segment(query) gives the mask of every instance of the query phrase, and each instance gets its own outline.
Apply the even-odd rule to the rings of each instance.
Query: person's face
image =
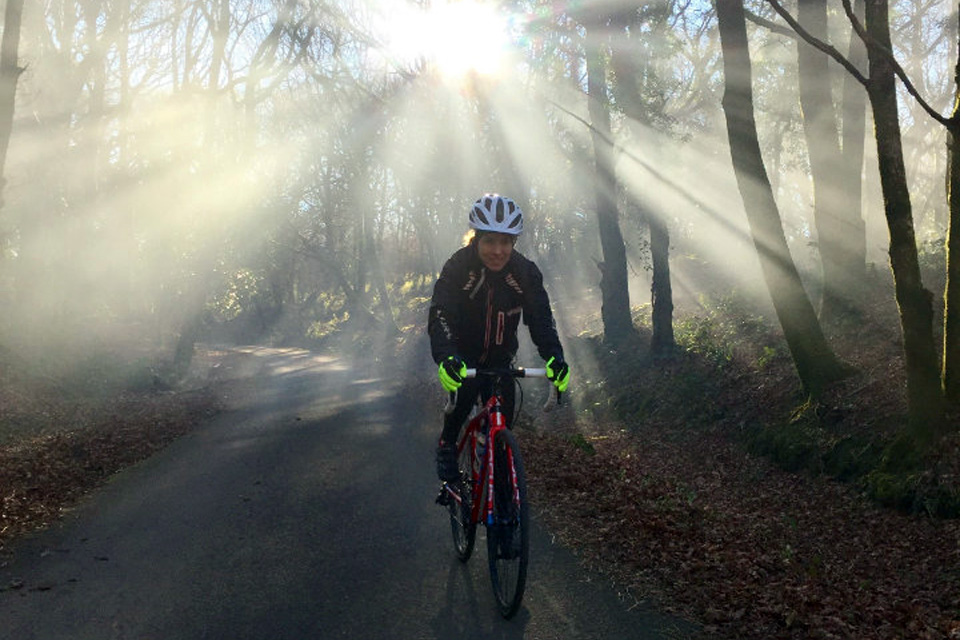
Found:
[[[515,239],[515,236],[502,233],[485,233],[478,240],[478,250],[479,256],[484,266],[491,271],[498,271],[502,269],[510,259]]]

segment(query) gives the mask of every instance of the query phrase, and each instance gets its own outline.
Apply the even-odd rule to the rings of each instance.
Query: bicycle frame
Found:
[[[474,500],[471,509],[471,522],[476,523],[492,524],[494,481],[494,461],[493,450],[487,445],[495,440],[496,435],[507,427],[501,408],[502,404],[499,388],[495,385],[493,392],[476,415],[469,420],[457,445],[458,459],[462,454],[464,448],[469,446],[472,452],[471,461],[471,484],[474,496],[484,498]],[[545,377],[546,373],[544,369],[529,368],[511,369],[509,378],[518,377]],[[511,483],[516,494],[516,472],[511,450],[508,461],[511,472]],[[452,487],[446,484],[446,490],[459,504],[463,500]],[[478,451],[479,437],[485,437],[483,453]],[[477,373],[477,369],[468,369],[467,377],[474,377]],[[552,403],[549,396],[543,408],[548,411]],[[556,402],[560,403],[560,393],[556,394]],[[514,501],[519,503],[519,495],[514,495]],[[481,508],[485,510],[481,521]],[[452,404],[448,404],[447,410],[452,409]]]
[[[483,509],[483,523],[489,525],[493,522],[494,462],[493,448],[487,445],[495,441],[496,434],[507,428],[501,408],[500,396],[494,392],[481,409],[468,423],[458,443],[458,458],[465,447],[469,446],[473,453],[471,457],[471,482],[474,496],[484,496],[484,499],[475,500],[472,506],[471,520],[477,523],[481,522],[481,509]],[[509,460],[511,470],[513,474],[513,461]],[[513,486],[517,485],[513,477]],[[455,495],[455,499],[460,500],[460,497]],[[483,451],[478,450],[482,445]]]

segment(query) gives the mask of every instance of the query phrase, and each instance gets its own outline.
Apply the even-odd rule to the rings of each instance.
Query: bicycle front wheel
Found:
[[[497,433],[494,445],[494,499],[492,520],[487,522],[487,539],[489,566],[493,590],[501,615],[510,619],[519,609],[525,588],[529,551],[529,531],[527,493],[523,463],[514,435],[505,429]]]
[[[469,441],[461,452],[458,463],[460,474],[460,480],[456,482],[455,490],[460,500],[451,499],[448,507],[455,551],[462,562],[466,562],[471,556],[474,546],[477,522],[472,519],[472,510],[474,499],[472,476],[472,465],[473,451]]]

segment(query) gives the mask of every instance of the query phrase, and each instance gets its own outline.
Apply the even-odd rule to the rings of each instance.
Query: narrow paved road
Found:
[[[13,559],[0,569],[0,587],[22,583],[21,588],[0,591],[0,639],[138,639],[297,640],[342,638],[380,640],[525,638],[531,640],[683,638],[688,628],[681,622],[620,600],[603,580],[580,569],[569,552],[551,543],[547,532],[535,529],[527,594],[521,611],[511,622],[499,618],[491,595],[482,540],[473,559],[465,566],[453,557],[446,514],[433,504],[435,483],[432,458],[437,416],[422,419],[423,399],[397,396],[374,379],[356,381],[338,362],[302,352],[256,350],[257,378],[239,382],[230,409],[142,464],[121,473],[53,529],[13,546]]]

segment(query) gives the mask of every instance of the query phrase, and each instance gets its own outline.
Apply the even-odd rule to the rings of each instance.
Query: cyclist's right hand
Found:
[[[570,374],[569,367],[565,361],[561,358],[551,357],[546,363],[545,367],[547,376],[554,384],[558,392],[565,392],[568,386],[570,378]]]
[[[457,356],[449,356],[440,362],[438,374],[441,384],[446,391],[450,392],[454,392],[458,390],[462,384],[467,372],[466,364]]]

